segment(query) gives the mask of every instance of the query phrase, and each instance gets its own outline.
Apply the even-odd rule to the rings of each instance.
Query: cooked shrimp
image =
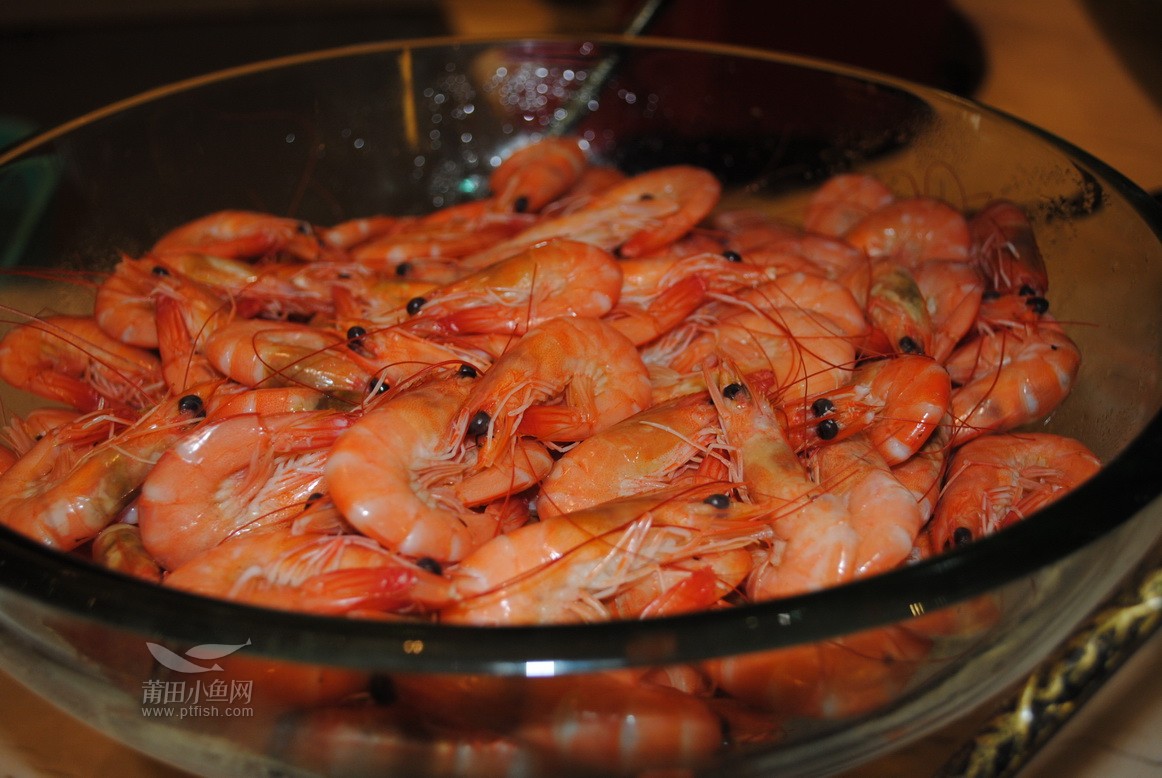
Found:
[[[808,231],[834,237],[842,237],[863,218],[892,202],[894,198],[893,192],[877,179],[869,175],[852,173],[831,176],[811,194],[803,220],[803,226]]]
[[[873,328],[873,335],[863,347],[865,353],[881,355],[894,354],[930,354],[932,350],[933,326],[926,302],[914,276],[908,269],[890,260],[878,260],[872,264],[872,279],[867,305],[867,316]]]
[[[621,291],[622,273],[617,261],[607,252],[591,244],[561,239],[536,245],[449,285],[432,290],[429,294],[408,302],[407,310],[412,316],[405,326],[411,331],[430,335],[462,333],[507,333],[522,334],[539,323],[560,316],[601,317],[616,304]]]
[[[989,289],[1004,294],[1015,293],[1025,295],[1044,296],[1048,288],[1048,274],[1028,216],[1018,205],[1005,200],[997,200],[991,202],[969,220],[971,243],[971,256],[989,285]]]
[[[1023,433],[980,437],[967,442],[956,451],[949,465],[948,474],[931,524],[931,535],[936,549],[942,550],[962,545],[1002,529],[1060,498],[1087,480],[1101,468],[1101,462],[1085,445],[1073,439],[1048,433]]]
[[[6,333],[0,343],[0,378],[13,386],[52,400],[65,403],[79,411],[89,411],[108,406],[141,409],[149,407],[161,396],[163,384],[159,360],[149,351],[121,343],[105,333],[91,317],[56,315],[27,321]]]
[[[747,548],[734,548],[693,555],[688,558],[661,565],[637,583],[625,589],[607,603],[611,618],[651,618],[703,610],[713,607],[740,589],[752,569],[752,555]]]
[[[95,537],[127,506],[159,458],[200,417],[204,406],[201,396],[191,394],[181,398],[168,399],[130,425],[99,414],[80,418],[74,422],[58,427],[41,439],[28,453],[0,476],[0,523],[59,550],[70,550]]]
[[[699,393],[656,404],[584,440],[560,457],[542,482],[537,501],[537,512],[542,518],[578,510],[621,497],[659,489],[669,484],[699,458],[707,454],[718,435],[717,410],[706,393]]]
[[[913,268],[930,259],[964,259],[968,257],[971,242],[966,219],[959,211],[940,201],[930,198],[911,198],[891,202],[868,215],[849,230],[844,237],[848,242],[864,251],[873,259],[891,259],[909,268]]]
[[[651,405],[652,391],[648,372],[632,342],[601,320],[582,318],[556,318],[534,327],[493,365],[471,391],[456,422],[456,429],[473,437],[486,436],[481,444],[481,462],[489,465],[516,434],[527,434],[543,440],[576,441],[601,431]],[[559,398],[558,405],[545,404]]]
[[[138,508],[138,520],[146,550],[168,571],[234,534],[256,531],[298,513],[311,495],[322,490],[322,475],[328,449],[350,422],[343,413],[320,411],[268,415],[234,415],[206,424],[162,454],[142,485]]]
[[[450,570],[458,595],[440,614],[441,621],[480,624],[518,624],[587,621],[609,618],[603,601],[658,570],[658,566],[704,554],[749,545],[768,531],[758,518],[766,509],[725,500],[718,483],[691,488],[672,488],[606,503],[539,521],[490,540]]]
[[[883,458],[891,465],[899,464],[916,453],[936,428],[950,407],[951,380],[946,370],[931,358],[914,355],[901,355],[866,363],[856,370],[851,382],[838,389],[800,399],[796,397],[783,403],[792,442],[800,449],[845,439],[856,432],[863,432]]]
[[[1037,320],[1023,326],[1001,327],[968,342],[951,355],[948,362],[950,374],[963,384],[953,390],[950,404],[956,427],[951,444],[957,446],[985,432],[1003,432],[1045,417],[1059,405],[1071,391],[1079,370],[1081,357],[1077,345],[1047,313]]]
[[[977,319],[985,286],[984,281],[973,262],[965,260],[929,260],[922,264],[914,273],[916,283],[924,299],[931,323],[932,335],[929,353],[935,360],[942,363],[947,360],[956,346],[971,330]]]
[[[350,249],[360,244],[389,233],[407,223],[407,218],[379,214],[349,219],[318,231],[321,239],[328,246],[339,249]]]
[[[639,257],[660,249],[680,238],[710,213],[721,195],[721,185],[715,177],[706,170],[690,166],[675,165],[656,169],[636,175],[599,193],[583,208],[581,212],[599,212],[608,207],[634,206],[643,201],[658,202],[672,204],[672,211],[635,233],[616,247],[616,253],[622,257]]]
[[[207,596],[218,597],[265,607],[328,615],[396,611],[424,598],[424,583],[435,583],[437,590],[445,588],[431,574],[361,535],[293,534],[282,527],[235,536],[198,553],[165,575],[164,585]]]
[[[160,254],[189,252],[235,258],[257,258],[282,253],[306,260],[313,260],[320,257],[322,246],[311,224],[305,221],[249,211],[225,210],[206,215],[186,223],[167,232],[153,246],[152,253]]]
[[[233,380],[250,387],[300,385],[326,392],[343,391],[366,392],[372,374],[352,356],[342,336],[322,329],[299,324],[250,319],[243,319],[232,322],[216,330],[205,342],[204,353],[214,367]]]
[[[587,165],[587,158],[574,138],[546,137],[517,150],[500,163],[490,176],[489,185],[497,208],[522,213],[537,213],[546,205],[564,194],[576,184]]]
[[[140,537],[140,530],[138,526],[120,521],[109,525],[99,532],[92,541],[91,554],[93,561],[104,568],[156,583],[162,580],[162,569],[145,549]]]
[[[442,563],[459,560],[499,531],[496,517],[472,511],[456,493],[456,485],[476,467],[475,458],[469,456],[462,438],[450,435],[454,417],[479,380],[470,368],[401,393],[386,395],[384,401],[366,412],[334,445],[325,473],[333,501],[353,527],[395,551],[414,557],[428,557]],[[496,498],[525,489],[544,476],[550,463],[547,457],[539,465],[531,462],[528,472],[514,467],[488,481],[462,487],[480,499],[477,489],[491,485],[500,491],[483,498]],[[499,456],[494,461],[500,470],[507,460]]]

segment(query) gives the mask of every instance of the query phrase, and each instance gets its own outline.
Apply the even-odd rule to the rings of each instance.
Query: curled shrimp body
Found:
[[[931,525],[931,537],[937,551],[959,546],[1001,529],[1056,500],[1088,479],[1101,468],[1100,460],[1083,444],[1073,439],[1048,433],[1023,433],[982,437],[967,442],[956,451],[949,465],[947,477]]]
[[[190,252],[236,258],[256,258],[281,253],[307,260],[320,258],[322,245],[312,226],[308,222],[251,211],[224,210],[198,218],[171,230],[158,239],[151,251],[156,254]]]
[[[538,244],[451,284],[436,289],[408,304],[408,310],[417,309],[406,325],[409,330],[432,335],[463,333],[523,333],[540,322],[560,316],[601,317],[617,303],[622,287],[622,272],[616,260],[607,252],[591,244],[561,239]]]
[[[496,208],[521,213],[537,213],[545,206],[571,189],[580,178],[587,165],[587,158],[575,139],[547,137],[519,149],[506,158],[490,175],[489,184]]]
[[[140,537],[140,527],[119,520],[101,530],[92,541],[91,556],[93,561],[104,568],[156,583],[161,581],[163,572],[160,566],[145,549]]]
[[[844,236],[849,243],[861,249],[872,259],[891,259],[909,268],[915,267],[930,259],[964,259],[968,258],[971,241],[967,221],[959,211],[940,201],[930,198],[912,198],[894,201],[874,211],[851,228]]]
[[[631,494],[657,490],[665,486],[691,465],[692,461],[706,453],[718,437],[717,410],[706,393],[699,393],[654,405],[582,441],[563,455],[543,481],[537,500],[537,512],[541,518],[574,511]]]
[[[293,533],[282,527],[232,537],[194,556],[166,574],[163,583],[167,586],[207,596],[223,598],[265,607],[328,615],[343,615],[361,612],[394,611],[410,604],[422,589],[416,583],[425,573],[413,564],[388,551],[367,537],[347,534]]]
[[[926,352],[937,361],[943,363],[948,359],[954,349],[971,330],[977,319],[985,289],[984,280],[973,262],[966,260],[929,260],[919,267],[914,274],[916,283],[924,299],[931,323],[932,336],[930,350]]]
[[[163,392],[160,360],[149,351],[121,343],[105,333],[91,317],[58,315],[28,321],[9,331],[0,342],[0,378],[13,386],[52,400],[64,403],[80,411],[89,411],[108,406],[141,409],[150,407]]]
[[[342,336],[322,329],[298,324],[251,319],[235,320],[217,329],[205,342],[204,353],[214,367],[233,380],[250,387],[274,387],[298,384],[322,391],[336,391],[347,390],[362,393],[367,389],[371,375],[365,366],[355,360]]]
[[[1071,391],[1080,368],[1081,355],[1077,345],[1047,313],[1036,320],[1016,326],[1003,326],[968,342],[951,355],[948,362],[950,374],[961,384],[952,392],[951,407],[956,427],[951,444],[957,446],[985,432],[1003,432],[1045,417],[1059,405]]]
[[[321,411],[268,415],[236,415],[205,424],[162,454],[143,484],[137,510],[145,549],[168,571],[236,533],[254,531],[298,513],[311,495],[321,491],[323,465],[329,448],[350,422],[344,414]]]
[[[832,176],[814,191],[809,200],[802,225],[808,231],[834,237],[842,237],[863,218],[892,202],[895,196],[884,184],[872,176],[852,173]]]
[[[1014,203],[1004,200],[992,201],[969,220],[971,240],[971,256],[989,285],[989,289],[1004,294],[1014,293],[1043,296],[1048,288],[1048,274],[1030,222],[1024,211]]]
[[[873,336],[863,347],[864,353],[894,354],[930,354],[932,350],[933,326],[925,298],[913,274],[906,268],[892,261],[882,260],[872,263],[872,278],[867,306],[867,315],[873,327]]]
[[[813,448],[829,441],[839,441],[861,431],[890,465],[901,463],[916,453],[936,428],[950,408],[951,379],[944,367],[930,358],[914,355],[901,355],[866,363],[857,369],[851,382],[841,388],[784,404],[791,438],[797,448]]]
[[[640,257],[663,248],[684,235],[709,214],[721,196],[721,185],[715,177],[704,169],[679,165],[660,168],[636,175],[601,192],[581,210],[599,212],[608,207],[633,206],[643,200],[672,206],[668,213],[656,219],[617,246],[616,253],[623,258]]]
[[[76,421],[53,429],[0,477],[0,521],[20,533],[60,550],[70,550],[95,537],[128,505],[160,456],[194,423],[199,421],[204,398],[192,394],[183,399],[168,399],[129,425],[99,415],[82,417]]]
[[[557,318],[536,326],[495,362],[467,396],[455,428],[472,436],[486,435],[481,445],[481,462],[490,463],[516,434],[527,434],[543,440],[574,441],[589,437],[648,407],[653,396],[648,372],[632,342],[601,319]],[[558,405],[545,404],[559,398]]]
[[[352,526],[396,552],[415,557],[429,557],[441,563],[460,559],[499,531],[496,517],[469,510],[462,495],[468,493],[483,501],[526,489],[544,476],[552,462],[547,456],[518,463],[529,468],[507,467],[500,457],[490,480],[473,471],[476,461],[466,453],[464,442],[449,435],[452,422],[477,380],[474,371],[461,371],[456,374],[392,396],[365,413],[334,445],[325,472],[333,501]]]

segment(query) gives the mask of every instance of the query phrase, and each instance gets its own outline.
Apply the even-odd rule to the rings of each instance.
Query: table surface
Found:
[[[1154,43],[1143,50],[1123,15],[1149,9],[1154,26],[1139,25],[1139,32],[1157,31],[1157,13],[1132,0],[1104,3],[1071,0],[955,0],[954,5],[974,24],[987,55],[988,67],[974,96],[978,100],[1040,126],[1097,156],[1148,191],[1162,190],[1162,50]],[[1046,778],[1066,774],[1076,778],[1125,778],[1162,775],[1162,673],[1162,634],[1155,635],[1020,774],[1026,778]],[[0,775],[16,778],[66,777],[116,774],[130,778],[176,778],[185,774],[135,753],[75,721],[0,672]],[[548,28],[553,19],[542,0],[445,0],[444,16],[454,31],[491,32],[537,32]],[[986,705],[958,722],[908,748],[850,773],[851,778],[931,774],[974,733],[991,709]]]

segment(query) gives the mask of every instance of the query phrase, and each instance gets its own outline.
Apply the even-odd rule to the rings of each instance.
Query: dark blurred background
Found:
[[[115,101],[184,78],[275,57],[369,41],[455,34],[484,35],[532,32],[620,32],[635,15],[641,0],[327,0],[6,0],[0,8],[0,147],[17,136],[48,128]],[[780,50],[861,66],[971,96],[986,67],[972,26],[945,0],[900,0],[887,15],[878,4],[845,0],[783,0],[779,2],[668,0],[647,34],[718,41]]]

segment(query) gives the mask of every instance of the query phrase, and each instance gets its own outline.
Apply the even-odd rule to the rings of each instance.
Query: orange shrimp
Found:
[[[456,429],[473,437],[486,436],[481,445],[481,462],[489,465],[516,434],[527,434],[542,440],[576,441],[601,431],[651,405],[652,390],[647,369],[632,342],[602,320],[583,318],[556,318],[534,327],[493,365],[471,391],[456,422]],[[559,398],[558,405],[545,404]]]
[[[0,476],[0,523],[59,550],[70,550],[95,537],[127,506],[159,458],[203,414],[204,398],[194,393],[180,398],[168,399],[129,425],[101,415],[87,416],[57,428],[37,442],[31,450]]]
[[[468,365],[482,372],[491,363],[490,359],[483,358],[478,350],[460,347],[454,342],[444,343],[422,337],[400,328],[384,327],[367,329],[358,324],[351,324],[346,331],[349,348],[361,363],[375,372],[378,391],[408,383],[435,367]]]
[[[460,481],[475,468],[475,458],[469,455],[462,439],[449,436],[454,417],[478,380],[475,370],[468,368],[402,393],[388,393],[382,402],[366,412],[335,444],[327,464],[326,476],[333,501],[352,526],[393,550],[414,557],[427,557],[442,563],[458,560],[499,532],[496,516],[471,511],[455,490]],[[547,454],[535,461],[513,463],[496,458],[497,477],[489,481],[476,480],[461,488],[484,501],[522,490],[536,483],[548,471],[551,461]],[[500,490],[488,495],[488,487]]]
[[[223,210],[195,219],[168,231],[153,246],[152,253],[161,254],[193,252],[202,254],[238,258],[257,258],[283,253],[305,260],[314,260],[320,257],[323,247],[312,225],[305,221],[256,212],[237,210]]]
[[[163,582],[168,587],[265,607],[328,615],[367,614],[379,611],[393,612],[411,605],[425,594],[424,584],[437,578],[362,535],[294,534],[282,527],[232,537],[195,555],[165,575]]]
[[[930,318],[932,330],[931,346],[928,352],[935,360],[942,363],[946,361],[956,346],[971,330],[977,319],[985,287],[984,281],[974,263],[964,260],[929,260],[922,264],[914,273],[916,283],[925,301]]]
[[[252,389],[223,381],[208,398],[206,405],[207,420],[211,421],[242,414],[270,415],[279,413],[324,410],[330,405],[330,400],[324,393],[307,387],[293,386]]]
[[[812,448],[830,441],[839,441],[862,431],[879,453],[891,466],[901,463],[916,453],[937,427],[950,405],[951,379],[947,371],[931,358],[915,355],[902,355],[866,363],[857,369],[850,383],[838,389],[784,403],[789,434],[797,449]]]
[[[747,548],[735,548],[698,554],[662,565],[635,584],[625,589],[609,601],[607,605],[611,618],[652,618],[704,610],[715,606],[740,589],[752,569],[752,554]]]
[[[559,458],[541,484],[537,500],[537,513],[542,518],[575,511],[618,498],[661,488],[668,485],[698,458],[706,454],[718,436],[717,411],[708,394],[699,393],[656,404],[582,441]]]
[[[338,249],[350,249],[360,244],[394,231],[408,222],[406,218],[378,214],[369,216],[353,218],[319,230],[320,237],[325,245]]]
[[[1002,529],[1060,498],[1087,480],[1101,468],[1101,462],[1083,443],[1067,437],[1048,433],[986,435],[969,441],[954,452],[931,526],[931,536],[936,549],[944,550],[965,544]]]
[[[622,283],[622,272],[616,260],[607,252],[590,244],[569,240],[554,240],[534,246],[449,285],[432,290],[429,294],[408,302],[407,311],[413,316],[406,325],[409,330],[429,335],[463,333],[523,333],[540,322],[559,316],[600,317],[617,303]]]
[[[454,269],[462,258],[486,251],[519,233],[530,225],[529,217],[484,210],[489,201],[478,201],[448,208],[403,224],[396,229],[351,249],[351,257],[358,263],[381,272],[387,270],[403,275],[410,274],[418,267],[442,266],[446,272]],[[423,278],[432,278],[430,273]]]
[[[128,345],[150,348],[157,347],[157,335],[154,316],[154,292],[161,273],[169,274],[167,269],[147,259],[136,259],[122,257],[109,276],[104,279],[97,289],[94,305],[94,318],[99,327],[112,337]]]
[[[867,316],[873,328],[872,336],[862,349],[864,353],[883,355],[896,353],[905,354],[930,354],[932,350],[933,326],[926,302],[913,274],[906,268],[891,260],[879,260],[872,263],[872,279],[867,306]]]
[[[953,380],[961,384],[952,392],[951,405],[955,428],[951,445],[958,446],[984,432],[1003,432],[1045,417],[1059,405],[1071,391],[1080,367],[1080,351],[1075,343],[1048,313],[1037,315],[1026,323],[1001,326],[966,343],[950,356],[947,365]]]
[[[91,317],[56,315],[26,322],[9,331],[0,342],[0,378],[13,386],[49,399],[65,403],[81,412],[109,406],[142,409],[154,404],[163,391],[160,361],[150,351],[121,343],[105,333]]]
[[[616,168],[608,165],[588,164],[582,171],[576,182],[562,195],[542,208],[540,212],[541,219],[564,215],[583,207],[602,191],[625,180],[628,176]]]
[[[971,256],[989,285],[989,289],[1004,294],[1016,293],[1024,295],[1044,296],[1048,289],[1048,274],[1030,222],[1024,211],[1014,203],[1004,200],[994,200],[969,219],[971,242]]]
[[[831,176],[813,192],[808,202],[803,222],[804,228],[808,231],[834,237],[842,237],[863,218],[892,202],[894,198],[893,192],[877,179],[869,175],[852,173]]]
[[[367,391],[371,378],[371,372],[354,357],[342,336],[322,329],[294,323],[246,319],[234,321],[219,328],[206,341],[203,352],[213,366],[233,380],[250,387],[300,385],[326,392],[347,391],[361,394]]]
[[[763,522],[755,520],[765,509],[723,500],[722,485],[710,484],[692,488],[672,488],[617,500],[532,523],[487,542],[449,571],[458,594],[440,613],[440,620],[451,623],[512,624],[588,621],[609,618],[604,601],[657,570],[660,565],[749,544],[766,532]]]
[[[677,165],[655,169],[636,175],[599,193],[580,212],[599,212],[608,207],[632,206],[643,201],[670,204],[670,212],[650,223],[617,246],[615,252],[618,256],[629,258],[643,256],[663,248],[684,235],[709,214],[721,196],[721,184],[708,170],[690,166]]]
[[[171,570],[232,535],[256,531],[298,513],[311,495],[322,490],[322,472],[328,449],[351,421],[344,414],[320,411],[268,415],[236,415],[207,423],[162,454],[142,485],[138,508],[138,519],[145,548],[165,569]]]
[[[587,157],[574,138],[546,137],[518,149],[499,164],[490,177],[489,184],[496,208],[521,213],[537,213],[546,205],[571,189],[578,181],[587,165]]]
[[[930,259],[967,259],[971,241],[966,219],[959,211],[940,201],[930,198],[911,198],[891,202],[868,215],[849,230],[844,237],[851,244],[861,249],[873,260],[883,258],[891,259],[909,268],[913,268]]]
[[[91,552],[92,560],[102,567],[155,583],[159,583],[162,578],[162,569],[145,549],[140,537],[140,528],[136,525],[120,521],[111,524],[100,531],[92,541]]]

